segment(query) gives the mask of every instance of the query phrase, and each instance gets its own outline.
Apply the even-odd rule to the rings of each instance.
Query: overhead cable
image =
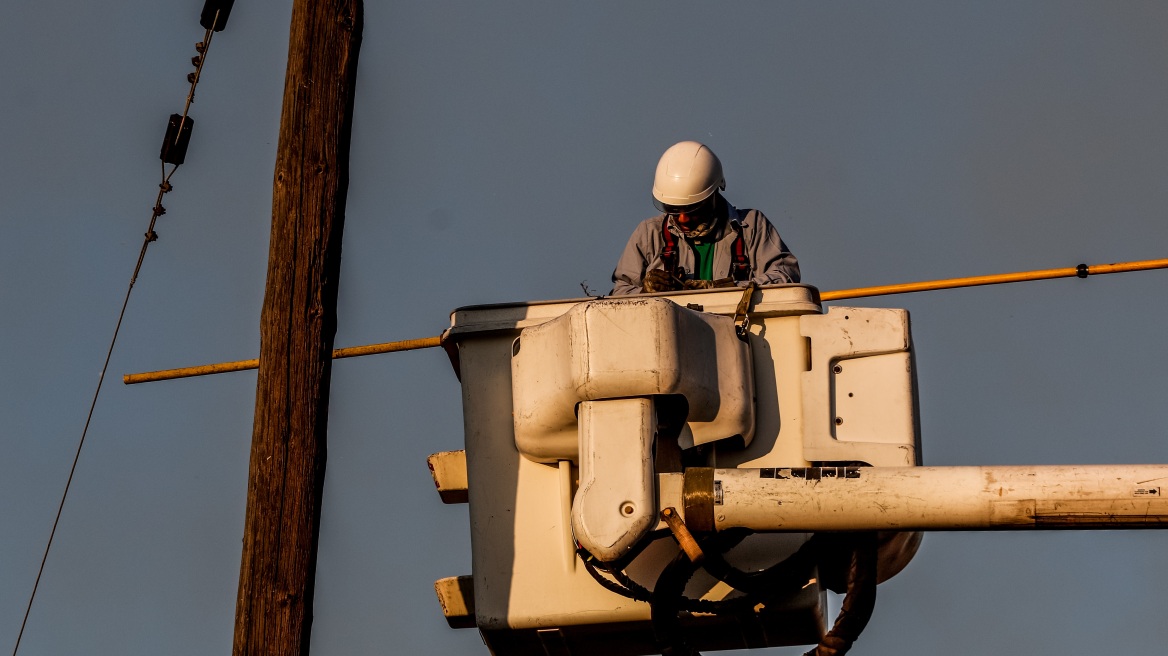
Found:
[[[134,285],[140,272],[149,244],[159,238],[154,229],[157,221],[166,211],[162,204],[162,197],[173,189],[169,179],[184,161],[194,123],[189,112],[213,34],[224,28],[234,0],[206,0],[199,22],[206,30],[203,40],[194,45],[197,55],[191,59],[196,70],[186,77],[190,85],[182,114],[172,114],[169,118],[160,153],[161,165],[161,182],[141,248],[122,304],[70,470],[43,554],[13,650],[13,656],[17,655],[31,610],[55,535],[100,393],[104,379]],[[166,172],[166,164],[172,165],[170,172]]]

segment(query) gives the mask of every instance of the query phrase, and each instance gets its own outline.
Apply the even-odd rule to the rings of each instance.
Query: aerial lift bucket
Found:
[[[430,459],[440,491],[455,499],[464,480],[470,507],[473,576],[439,580],[438,593],[451,626],[477,626],[494,654],[658,654],[662,624],[649,597],[671,564],[685,559],[675,539],[677,521],[704,537],[717,528],[717,516],[706,517],[702,499],[720,503],[726,490],[706,474],[730,469],[757,477],[761,471],[832,472],[858,466],[911,468],[919,464],[919,426],[908,315],[900,310],[837,307],[823,313],[814,287],[790,285],[748,291],[749,329],[735,321],[743,290],[717,290],[632,297],[470,307],[456,310],[444,339],[462,381],[466,450]],[[817,643],[825,633],[825,586],[843,580],[847,550],[801,558],[812,533],[804,530],[729,536],[710,558],[755,571],[786,563],[785,588],[756,601],[696,568],[680,582],[681,608],[736,608],[733,614],[682,612],[675,625],[697,649],[721,649]],[[886,530],[878,535],[877,578],[883,581],[901,570],[916,551],[919,533]],[[667,508],[676,513],[673,532],[660,513]]]

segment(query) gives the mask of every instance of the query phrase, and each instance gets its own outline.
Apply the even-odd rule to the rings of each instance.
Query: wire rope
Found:
[[[166,211],[162,204],[163,196],[173,189],[170,180],[180,164],[176,162],[168,175],[165,158],[161,165],[161,180],[151,216],[135,266],[127,288],[81,434],[38,570],[21,623],[12,654],[17,656],[31,611],[71,486],[94,413],[134,286],[140,273],[149,244],[159,239],[154,229],[157,221]],[[181,135],[181,127],[188,120],[189,111],[215,28],[221,15],[217,12],[202,41],[196,44],[197,56],[191,59],[196,68],[195,72],[188,75],[190,85],[179,126]]]

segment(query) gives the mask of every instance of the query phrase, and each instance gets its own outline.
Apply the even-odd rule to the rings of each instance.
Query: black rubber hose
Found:
[[[747,594],[766,599],[770,599],[799,589],[807,583],[807,575],[816,561],[816,552],[820,542],[813,536],[792,555],[776,564],[759,572],[744,572],[733,567],[722,556],[730,548],[714,549],[706,549],[706,558],[702,565],[712,576]],[[741,541],[746,535],[741,535],[735,542]]]
[[[652,625],[655,638],[663,656],[701,656],[699,652],[686,642],[680,623],[681,602],[686,585],[700,566],[693,563],[682,550],[674,558],[659,575],[650,599]]]
[[[806,656],[844,656],[870,620],[875,603],[877,539],[875,533],[861,533],[845,537],[841,535],[815,535],[793,554],[779,563],[760,572],[744,572],[729,565],[722,555],[750,533],[729,531],[706,538],[701,545],[706,557],[700,566],[693,564],[682,551],[662,572],[649,598],[655,637],[664,656],[701,656],[684,638],[679,613],[694,601],[684,597],[684,589],[696,571],[703,567],[712,575],[743,592],[746,596],[727,602],[704,602],[722,607],[712,612],[739,612],[793,593],[806,584],[806,576],[824,550],[831,554],[849,553],[845,587],[846,594],[838,617],[832,628]],[[852,547],[847,552],[839,548],[844,540]]]
[[[807,652],[804,656],[842,656],[847,653],[871,618],[876,598],[877,578],[877,533],[858,533],[853,536],[853,546],[847,575],[846,594],[839,614],[832,628],[821,640],[817,647]]]
[[[587,572],[605,589],[632,600],[652,603],[652,592],[631,579],[623,570],[612,569],[599,565],[582,547],[578,553]],[[721,614],[742,612],[746,608],[752,608],[755,602],[745,598],[738,598],[727,600],[715,600],[693,599],[682,595],[677,604],[679,610],[694,612]],[[601,573],[602,569],[616,580],[610,580]]]
[[[701,541],[705,558],[700,565],[694,564],[684,552],[679,552],[660,574],[650,598],[652,623],[656,640],[663,656],[701,656],[685,639],[680,622],[680,611],[685,610],[698,610],[723,614],[753,613],[758,603],[789,594],[806,583],[804,577],[813,563],[813,548],[806,543],[794,554],[778,564],[759,573],[746,573],[731,567],[721,556],[751,533],[746,530],[732,530],[712,535]],[[684,589],[697,570],[704,567],[716,577],[746,593],[743,597],[715,602],[684,598]]]

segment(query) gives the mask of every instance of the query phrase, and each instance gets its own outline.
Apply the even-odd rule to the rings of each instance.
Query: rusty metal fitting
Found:
[[[714,505],[715,501],[714,484],[714,469],[706,467],[693,467],[685,470],[683,480],[684,517],[690,530],[696,533],[708,533],[714,531]]]
[[[704,554],[693,535],[689,531],[684,522],[674,507],[668,507],[661,511],[661,517],[667,525],[681,548],[693,563],[700,563],[704,558]]]

